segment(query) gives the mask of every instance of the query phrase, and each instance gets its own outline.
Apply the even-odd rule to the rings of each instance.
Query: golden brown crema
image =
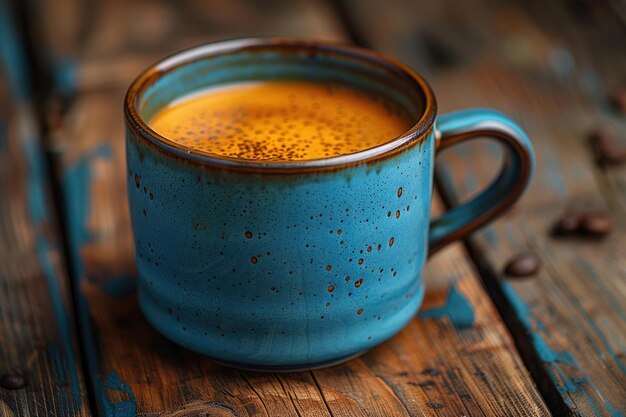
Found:
[[[280,161],[311,160],[353,153],[380,145],[397,137],[409,129],[413,123],[406,113],[396,104],[382,98],[343,86],[301,81],[268,81],[233,84],[202,91],[178,100],[158,112],[149,123],[152,128],[166,138],[192,149],[205,151],[218,156],[249,160]]]

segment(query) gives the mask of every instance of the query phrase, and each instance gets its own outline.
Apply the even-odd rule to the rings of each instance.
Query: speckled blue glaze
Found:
[[[390,338],[414,317],[424,297],[422,271],[428,254],[434,156],[436,141],[431,119],[426,130],[407,146],[381,156],[325,169],[270,171],[265,167],[249,170],[207,163],[201,156],[155,144],[155,133],[134,124],[127,112],[127,186],[136,251],[140,305],[148,320],[167,337],[186,347],[229,364],[260,369],[304,369],[331,364],[353,356]],[[340,54],[316,55],[272,51],[261,54],[238,51],[225,57],[177,61],[177,56],[155,68],[171,67],[148,84],[135,99],[139,115],[145,120],[173,99],[211,85],[250,79],[304,79],[320,82],[343,82],[395,100],[417,118],[426,113],[425,97],[417,86],[388,81],[390,69],[376,63],[363,63]],[[480,214],[472,204],[470,212],[456,211],[453,218],[440,219],[434,235],[438,242],[474,222]],[[187,55],[202,56],[192,50]]]
[[[230,171],[218,172],[152,152],[141,142],[130,136],[128,151],[128,184],[132,221],[136,242],[140,303],[149,320],[168,337],[191,349],[219,359],[248,364],[278,365],[319,363],[348,356],[382,342],[398,331],[415,315],[423,296],[422,270],[426,258],[430,199],[431,195],[434,142],[432,134],[426,141],[393,158],[337,171],[298,175],[268,176]]]

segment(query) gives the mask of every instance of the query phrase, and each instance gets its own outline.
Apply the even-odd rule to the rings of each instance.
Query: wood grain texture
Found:
[[[98,409],[104,416],[192,416],[201,415],[246,416],[536,416],[549,414],[513,347],[510,337],[482,288],[461,244],[454,245],[438,254],[427,268],[428,291],[421,319],[417,319],[391,341],[357,359],[330,369],[290,374],[258,374],[221,367],[207,359],[175,346],[149,326],[138,308],[134,286],[134,258],[124,183],[124,126],[120,111],[122,95],[131,79],[150,62],[164,54],[206,40],[237,35],[267,33],[341,39],[345,36],[327,4],[309,1],[271,2],[271,8],[245,1],[200,3],[186,1],[174,10],[166,2],[138,3],[129,9],[124,2],[95,2],[94,9],[107,11],[77,39],[64,32],[65,41],[50,40],[61,60],[76,62],[68,75],[57,75],[57,80],[71,80],[70,87],[61,82],[56,85],[59,96],[70,92],[71,103],[50,136],[50,144],[60,157],[73,264],[79,292],[82,331]],[[141,31],[134,27],[135,20],[126,20],[128,15],[160,17],[140,22]],[[48,20],[50,34],[55,33],[53,20]],[[163,29],[163,18],[172,26]]]
[[[26,386],[12,390],[0,385],[0,416],[90,416],[85,385],[80,367],[68,280],[63,261],[55,215],[50,203],[46,163],[40,143],[29,95],[29,87],[25,73],[25,56],[6,4],[0,1],[0,137],[0,377],[16,372],[24,376]]]
[[[623,86],[626,65],[624,24],[607,2],[443,2],[419,6],[407,1],[391,1],[381,5],[377,2],[354,2],[356,26],[362,28],[368,43],[412,63],[420,72],[428,73],[442,111],[466,107],[496,107],[514,116],[528,132],[536,147],[537,167],[535,178],[522,202],[503,219],[471,240],[470,245],[488,286],[516,336],[516,341],[553,412],[558,415],[619,416],[626,414],[626,278],[625,167],[597,168],[587,140],[590,130],[609,123],[624,137],[624,116],[610,110],[607,97],[612,90]],[[499,149],[489,146],[464,146],[443,154],[438,176],[445,192],[456,201],[466,199],[492,178],[498,166]],[[604,240],[558,239],[549,236],[553,221],[565,212],[588,209],[610,212],[617,228]],[[543,261],[543,270],[533,278],[509,281],[501,272],[508,258],[525,249],[537,252]],[[373,22],[386,22],[378,32],[370,32]]]
[[[343,35],[328,4],[306,0],[287,2],[278,0],[253,2],[244,0],[186,0],[181,2],[140,0],[130,3],[120,0],[101,1],[63,0],[62,7],[55,3],[41,0],[37,4],[38,10],[33,16],[40,36],[46,39],[46,46],[43,51],[52,67],[58,93],[71,96],[76,88],[87,92],[127,87],[134,78],[150,64],[174,52],[219,39],[252,36],[302,36],[308,34],[321,39],[336,39]]]

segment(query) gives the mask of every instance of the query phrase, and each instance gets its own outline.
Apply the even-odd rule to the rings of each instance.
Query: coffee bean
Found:
[[[11,372],[13,373],[8,373],[0,376],[0,387],[7,389],[14,390],[21,389],[27,384],[23,375],[19,373]]]
[[[533,252],[525,252],[517,255],[508,262],[505,268],[504,272],[511,277],[525,277],[537,273],[541,266],[541,261]]]
[[[598,212],[596,213],[587,213],[581,218],[579,228],[581,234],[597,237],[601,237],[610,233],[613,228],[613,223],[611,218],[607,214]]]
[[[592,237],[601,237],[606,235],[611,232],[613,228],[613,224],[612,220],[608,214],[601,212],[592,212],[588,211],[584,212],[571,212],[564,215],[556,221],[552,229],[553,236],[569,236]]]
[[[602,165],[616,165],[626,162],[626,146],[621,146],[619,143],[619,139],[614,131],[607,129],[602,129],[592,133],[589,140],[595,153],[597,162]]]
[[[579,213],[568,213],[559,218],[553,227],[552,232],[553,235],[561,236],[568,235],[576,234],[579,230],[580,223],[581,217]]]

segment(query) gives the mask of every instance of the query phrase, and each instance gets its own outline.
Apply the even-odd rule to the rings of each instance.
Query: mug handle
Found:
[[[473,199],[449,210],[439,217],[431,221],[429,239],[429,256],[453,241],[462,238],[493,220],[504,212],[521,196],[529,181],[533,170],[534,160],[532,144],[520,126],[507,116],[494,110],[486,109],[471,109],[438,116],[436,124],[437,152],[463,141],[484,137],[494,139],[503,145],[505,152],[502,167],[498,176],[486,189]]]

